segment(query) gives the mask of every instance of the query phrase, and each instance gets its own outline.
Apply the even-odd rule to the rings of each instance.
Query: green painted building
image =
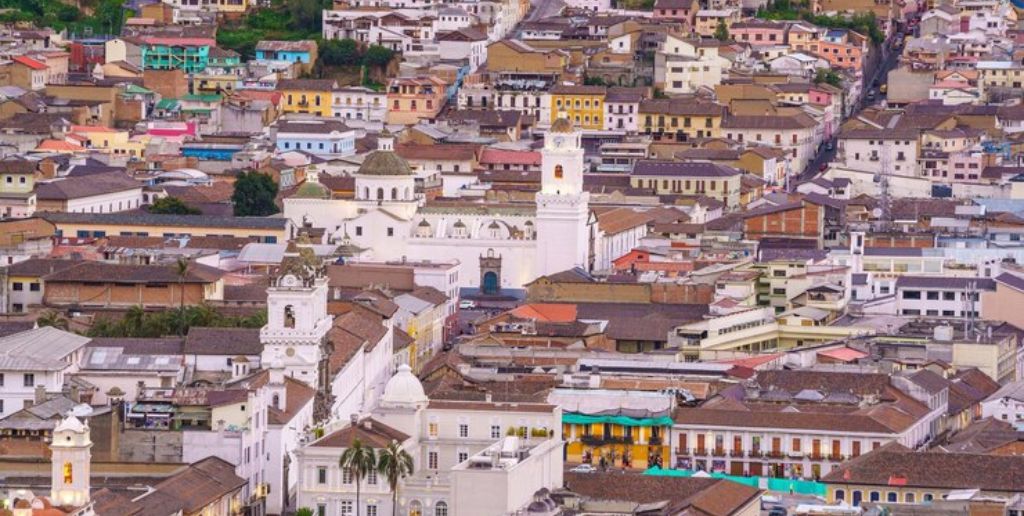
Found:
[[[209,66],[210,48],[216,44],[212,40],[205,38],[179,38],[153,37],[144,40],[144,44],[140,45],[143,68],[161,70],[180,69],[187,73],[201,73]]]

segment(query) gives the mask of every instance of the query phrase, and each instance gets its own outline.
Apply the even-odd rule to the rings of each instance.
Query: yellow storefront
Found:
[[[671,417],[647,418],[633,418],[625,416],[594,416],[567,412],[563,417],[563,437],[566,442],[566,461],[572,463],[588,463],[598,467],[603,465],[609,467],[627,467],[637,469],[645,469],[651,466],[669,464],[670,454],[668,434],[672,424]]]

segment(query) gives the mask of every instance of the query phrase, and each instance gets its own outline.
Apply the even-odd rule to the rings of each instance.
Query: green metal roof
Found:
[[[181,97],[182,101],[198,102],[209,103],[218,102],[221,100],[221,96],[217,94],[188,94]]]
[[[125,92],[127,94],[150,94],[154,93],[153,91],[143,87],[134,84],[130,84],[126,87]]]
[[[173,98],[164,98],[156,103],[155,109],[168,110],[174,109],[178,108],[179,104],[178,100]]]

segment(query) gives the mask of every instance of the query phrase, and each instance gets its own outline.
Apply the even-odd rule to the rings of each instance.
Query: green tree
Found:
[[[607,86],[606,81],[601,77],[593,76],[595,77],[586,76],[588,77],[584,77],[584,85],[603,86]]]
[[[414,470],[413,458],[401,447],[397,441],[392,440],[387,447],[381,450],[378,455],[378,462],[377,467],[378,471],[387,481],[392,493],[393,499],[393,516],[397,516],[398,494],[398,485],[400,480],[413,474]]]
[[[69,322],[60,313],[53,311],[48,311],[41,315],[36,321],[37,326],[42,327],[49,326],[67,331],[69,327]]]
[[[300,508],[296,511],[295,516],[314,516],[314,512],[313,509],[307,507],[304,507]]]
[[[356,489],[356,516],[361,515],[361,490],[360,488],[362,479],[372,471],[376,471],[377,467],[377,460],[375,451],[373,448],[363,444],[361,440],[355,438],[347,449],[344,451],[339,460],[339,466],[343,469],[348,470],[353,479]]]
[[[730,40],[730,35],[727,27],[724,20],[720,20],[714,32],[714,38],[720,41],[724,42]]]
[[[267,174],[253,171],[239,175],[235,183],[232,198],[235,216],[266,216],[274,214],[279,211],[275,203],[275,199],[278,192],[278,186],[274,181],[272,177]]]
[[[394,57],[394,53],[391,49],[378,45],[371,45],[365,52],[363,56],[363,64],[370,67],[383,68],[387,66]]]
[[[814,80],[815,84],[825,83],[841,89],[842,78],[836,71],[824,68],[818,68],[816,72]]]
[[[308,31],[321,31],[322,10],[330,5],[331,1],[313,0],[286,0],[285,6],[291,17],[293,28],[297,30]]]
[[[322,43],[319,50],[319,55],[322,62],[327,65],[336,66],[354,66],[360,63],[362,58],[358,44],[355,40],[349,39],[343,39],[339,40],[330,40]]]
[[[148,209],[148,213],[164,214],[187,215],[196,215],[201,214],[201,211],[190,206],[178,198],[174,197],[163,197],[153,202]]]

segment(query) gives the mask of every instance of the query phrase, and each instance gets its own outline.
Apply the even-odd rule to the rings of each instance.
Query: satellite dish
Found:
[[[882,211],[881,209],[876,207],[872,211],[872,215],[874,218],[878,218],[882,216]]]

